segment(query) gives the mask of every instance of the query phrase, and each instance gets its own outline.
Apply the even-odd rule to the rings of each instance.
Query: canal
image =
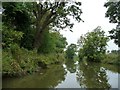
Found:
[[[118,69],[118,66],[110,65],[106,64],[94,63],[87,62],[87,63],[84,62],[76,63],[68,61],[62,65],[52,65],[47,69],[45,69],[40,72],[30,75],[22,77],[16,78],[3,78],[3,80],[2,87],[5,88],[118,88],[119,85],[118,81],[119,77],[118,76],[120,73]]]

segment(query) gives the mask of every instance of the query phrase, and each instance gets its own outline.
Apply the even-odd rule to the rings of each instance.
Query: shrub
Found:
[[[32,51],[26,50],[28,49],[21,48],[16,44],[12,45],[9,49],[5,50],[3,50],[3,61],[2,59],[3,63],[2,61],[3,67],[3,75],[6,75],[4,74],[11,76],[16,76],[26,74],[30,73],[28,74],[30,74],[34,72],[39,71],[37,70],[41,68],[38,67],[44,68],[47,68],[47,65],[57,63],[61,63],[64,59],[64,55],[62,53],[52,54],[53,53],[49,54],[36,54],[38,53],[34,50]]]

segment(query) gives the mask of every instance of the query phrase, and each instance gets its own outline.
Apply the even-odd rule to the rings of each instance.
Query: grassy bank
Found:
[[[101,59],[102,63],[117,65],[120,65],[120,62],[118,54],[114,53],[109,53],[109,55],[108,53],[102,61]]]
[[[64,59],[64,55],[61,53],[56,53],[58,54],[53,53],[49,54],[37,54],[37,52],[35,51],[28,51],[27,49],[21,48],[18,46],[12,46],[14,47],[7,50],[3,50],[2,60],[2,64],[3,76],[20,76],[33,73],[38,71],[42,68],[46,68],[51,64],[62,63]]]
[[[110,65],[108,64],[113,65],[118,65],[119,67],[120,63],[120,57],[118,53],[108,53],[110,54],[106,54],[102,57],[104,58],[99,61],[96,59],[96,61],[94,60],[95,61],[91,60],[87,60],[87,58],[85,56],[83,59],[79,59],[78,61],[82,61],[86,63],[87,62],[95,62],[103,64],[107,64]]]

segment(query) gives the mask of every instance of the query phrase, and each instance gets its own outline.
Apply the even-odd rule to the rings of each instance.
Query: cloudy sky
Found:
[[[98,26],[101,26],[102,28],[106,33],[106,35],[109,35],[108,31],[116,27],[116,25],[114,24],[109,23],[109,19],[107,18],[105,18],[105,13],[107,9],[103,6],[106,1],[107,0],[80,0],[82,3],[81,10],[82,8],[83,14],[82,13],[81,17],[84,21],[84,23],[82,22],[79,23],[73,20],[70,20],[75,24],[73,28],[73,32],[68,31],[70,30],[66,31],[61,31],[61,35],[62,33],[64,37],[65,36],[67,39],[68,44],[75,43],[77,43],[78,38],[83,34],[87,33],[88,31],[92,31],[94,29]],[[115,49],[117,50],[118,48],[113,42],[112,40],[108,42],[108,44],[107,49],[110,50],[115,50]]]

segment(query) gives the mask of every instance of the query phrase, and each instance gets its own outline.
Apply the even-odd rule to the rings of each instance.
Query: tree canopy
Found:
[[[116,29],[111,29],[113,30],[109,31],[111,39],[114,39],[114,41],[120,48],[120,1],[116,2],[109,2],[109,1],[104,4],[104,5],[107,9],[106,13],[105,14],[106,17],[109,18],[109,22],[112,23],[116,23],[117,24]]]
[[[82,12],[80,8],[81,4],[80,2],[73,2],[75,3],[67,2],[41,2],[38,4],[33,4],[34,8],[35,7],[33,11],[36,18],[36,33],[35,37],[34,46],[35,48],[39,47],[42,40],[40,40],[41,38],[39,37],[43,35],[40,35],[45,31],[47,27],[52,27],[52,29],[56,30],[60,30],[65,28],[68,27],[71,29],[73,27],[73,23],[70,22],[70,20],[69,16],[73,17],[73,18],[79,22],[81,21],[81,18],[80,17]]]
[[[12,28],[13,30],[22,32],[24,33],[20,43],[22,48],[23,47],[24,47],[28,49],[35,48],[38,50],[41,46],[44,41],[43,38],[44,32],[47,32],[52,29],[53,31],[57,30],[62,30],[67,27],[68,29],[69,27],[70,31],[73,26],[73,23],[71,23],[70,18],[71,17],[72,17],[77,21],[79,22],[83,20],[80,17],[82,12],[80,6],[81,6],[81,2],[64,2],[60,1],[58,2],[42,1],[38,3],[34,2],[3,2],[3,7],[5,10],[3,13],[3,24],[9,28],[13,27]]]
[[[76,44],[71,44],[67,47],[66,54],[67,59],[73,59],[75,55],[75,53],[77,49],[77,48]]]
[[[101,27],[97,26],[99,27],[95,28],[92,32],[89,32],[83,36],[81,36],[81,37],[78,41],[79,47],[80,45],[79,54],[79,59],[83,59],[85,57],[88,59],[86,60],[93,61],[101,61],[101,60],[103,57],[106,51],[106,47],[108,39],[106,35],[105,37],[105,32],[101,30]]]
[[[38,50],[39,53],[45,53],[43,54],[50,53],[62,53],[67,44],[66,38],[58,32],[48,32],[48,31],[44,33],[44,35],[43,40],[44,40]]]

